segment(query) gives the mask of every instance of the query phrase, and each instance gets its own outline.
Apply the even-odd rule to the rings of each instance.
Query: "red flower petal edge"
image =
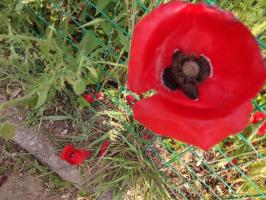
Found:
[[[236,159],[232,159],[234,160],[230,160],[232,161],[228,163],[224,166],[229,167],[233,167],[233,163],[234,165],[238,165],[238,161]]]
[[[206,150],[220,141],[224,139],[229,135],[240,131],[245,128],[249,120],[249,115],[252,110],[252,106],[250,102],[247,102],[237,107],[234,111],[227,113],[223,110],[218,111],[214,110],[208,110],[203,114],[201,109],[196,109],[174,103],[175,102],[167,102],[164,97],[157,95],[147,99],[137,102],[133,108],[135,118],[151,130],[158,133],[163,136],[167,136],[190,144],[198,146]]]
[[[163,4],[141,20],[135,27],[131,47],[128,74],[128,88],[139,95],[150,90],[155,90],[157,95],[141,100],[134,105],[133,109],[135,119],[158,134],[170,137],[207,149],[216,144],[228,136],[236,133],[244,129],[248,123],[252,107],[250,100],[259,92],[266,78],[266,71],[259,46],[249,30],[230,13],[213,6],[209,6],[202,3],[194,4],[178,1],[173,1]]]
[[[85,159],[90,157],[91,155],[92,154],[88,151],[85,151],[81,149],[76,149],[72,146],[70,145],[66,145],[62,151],[61,150],[60,157],[63,161],[64,160],[73,165],[78,165],[84,162]]]
[[[96,95],[96,99],[99,100],[103,100],[104,96],[104,93],[102,92],[98,92]]]
[[[86,94],[85,96],[84,94],[84,99],[89,103],[93,103],[94,101],[94,99],[92,95],[88,94]]]
[[[109,140],[105,140],[102,145],[101,144],[100,150],[98,154],[98,157],[101,157],[107,153],[107,150],[110,144],[110,141]]]
[[[141,137],[145,140],[151,140],[153,137],[150,135],[144,135]]]
[[[84,158],[86,159],[90,158],[92,154],[91,153],[91,152],[87,150],[83,150]]]
[[[136,100],[134,96],[132,95],[127,95],[126,98],[127,101],[130,102],[134,102]]]
[[[260,127],[258,131],[258,135],[262,135],[266,134],[266,123],[265,121],[261,127]]]
[[[266,114],[262,113],[264,112],[259,111],[255,113],[251,118],[251,123],[255,124],[259,122],[265,118],[266,116]]]

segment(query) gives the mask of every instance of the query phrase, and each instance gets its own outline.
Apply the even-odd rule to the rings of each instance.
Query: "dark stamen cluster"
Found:
[[[163,82],[165,86],[172,90],[176,90],[179,89],[183,91],[183,93],[191,99],[197,99],[199,96],[198,88],[197,85],[201,82],[203,81],[210,76],[211,72],[210,64],[209,63],[205,57],[201,56],[197,57],[193,56],[188,56],[179,51],[177,51],[173,54],[172,59],[172,64],[171,66],[166,68],[163,73]]]

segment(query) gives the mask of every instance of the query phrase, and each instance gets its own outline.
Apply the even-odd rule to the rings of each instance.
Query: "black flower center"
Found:
[[[199,97],[198,84],[200,83],[210,76],[211,72],[211,68],[209,62],[205,57],[201,56],[198,57],[194,56],[190,56],[186,55],[179,51],[177,51],[173,54],[172,61],[172,65],[164,70],[163,75],[163,82],[165,86],[171,90],[182,90],[185,95],[191,99],[196,99]]]

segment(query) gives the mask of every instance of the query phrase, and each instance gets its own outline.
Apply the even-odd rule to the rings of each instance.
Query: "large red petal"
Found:
[[[154,38],[157,34],[158,37],[162,35],[162,33],[158,34],[154,31],[157,31],[159,25],[163,24],[167,18],[178,12],[181,9],[186,6],[186,3],[179,1],[177,1],[171,4],[163,4],[156,9],[151,13],[146,16],[135,26],[131,44],[130,57],[128,72],[128,86],[130,90],[139,94],[140,94],[152,88],[154,84],[155,78],[153,75],[149,76],[150,70],[154,70],[154,66],[150,66],[151,61],[154,57],[154,52],[161,42],[160,38]]]
[[[254,112],[253,117],[252,115],[250,122],[251,120],[251,123],[255,124],[261,121],[266,118],[266,114],[262,113],[264,112],[259,111],[255,113]]]
[[[264,122],[262,126],[259,128],[258,133],[260,135],[265,135],[266,133],[266,122]]]
[[[214,7],[201,4],[187,4],[178,1],[162,5],[147,16],[136,25],[135,31],[133,37],[129,64],[128,85],[132,91],[139,93],[152,89],[174,101],[184,105],[188,105],[197,108],[216,108],[231,109],[255,96],[261,87],[266,77],[266,72],[261,53],[257,43],[255,39],[247,28],[229,13]],[[199,99],[196,101],[191,100],[180,91],[171,91],[164,86],[161,79],[163,70],[171,64],[171,57],[176,48],[188,54],[203,55],[209,59],[212,65],[213,75],[199,86]]]
[[[217,113],[213,110],[203,109],[192,109],[186,106],[181,105],[177,103],[169,102],[165,98],[158,95],[155,95],[150,98],[142,100],[136,103],[133,108],[134,110],[134,117],[145,126],[155,132],[161,135],[171,137],[184,142],[201,147],[203,149],[208,149],[230,135],[234,134],[244,129],[248,123],[249,119],[249,115],[252,110],[252,106],[250,102],[246,102],[233,110],[229,113],[221,109]]]

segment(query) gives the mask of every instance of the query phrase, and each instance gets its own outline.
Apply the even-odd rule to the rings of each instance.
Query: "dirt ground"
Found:
[[[3,184],[0,188],[0,200],[65,200],[70,199],[69,197],[65,195],[59,196],[50,196],[45,189],[45,188],[42,182],[36,178],[31,175],[27,174],[23,174],[23,175],[20,174],[15,173],[9,176],[8,177],[7,182]]]

